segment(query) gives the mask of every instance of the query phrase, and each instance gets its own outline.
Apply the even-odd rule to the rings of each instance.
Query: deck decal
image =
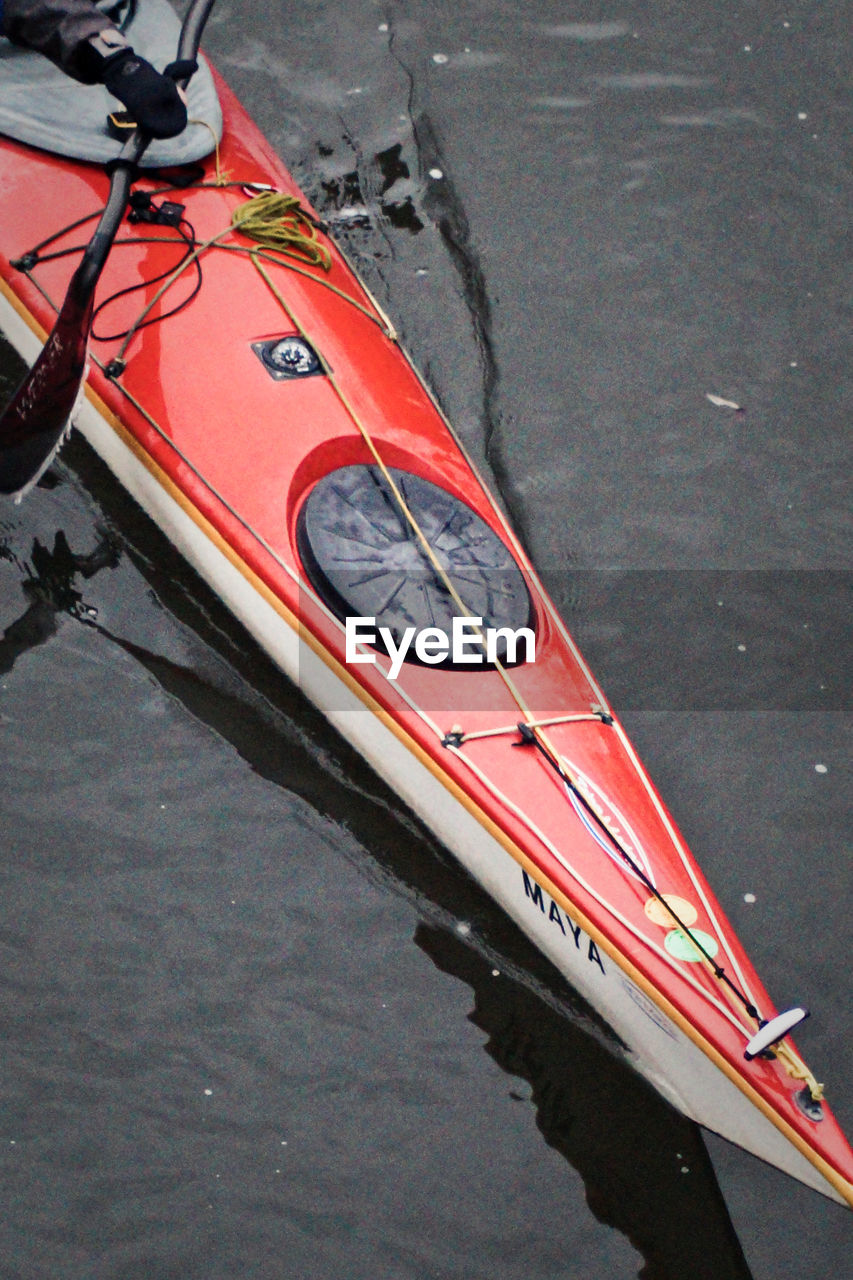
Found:
[[[668,952],[678,960],[693,962],[701,962],[703,957],[699,950],[691,941],[692,938],[703,947],[706,953],[712,957],[716,955],[719,948],[716,939],[702,930],[690,930],[686,933],[680,929],[673,929],[665,937],[664,944]]]
[[[584,827],[591,836],[610,858],[628,875],[642,883],[641,879],[610,841],[605,838],[600,829],[591,819],[581,803],[567,786],[566,792],[572,806]],[[624,846],[627,852],[639,862],[652,885],[655,883],[653,872],[648,860],[635,840],[631,843],[625,842]],[[578,773],[596,806],[600,807],[589,780]],[[615,832],[620,829],[615,827]]]
[[[662,1031],[673,1040],[678,1040],[677,1033],[673,1025],[650,999],[629,979],[622,975],[622,985],[624,990],[634,1004]]]
[[[644,909],[645,915],[654,923],[665,928],[671,928],[674,916],[687,927],[693,925],[698,917],[698,913],[694,905],[682,897],[666,893],[661,895],[663,902],[654,897],[650,897],[645,904]],[[671,907],[671,912],[667,910],[665,906]]]

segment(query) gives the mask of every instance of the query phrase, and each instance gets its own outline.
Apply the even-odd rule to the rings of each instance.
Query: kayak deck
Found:
[[[91,342],[90,402],[80,423],[120,475],[271,653],[415,808],[623,1037],[638,1066],[686,1113],[777,1164],[777,1146],[794,1153],[784,1168],[837,1198],[852,1198],[853,1157],[827,1106],[809,1098],[810,1074],[789,1042],[781,1055],[744,1060],[744,1048],[774,1007],[661,800],[499,509],[401,348],[388,319],[330,241],[328,267],[303,248],[284,256],[247,238],[231,221],[263,185],[295,197],[314,221],[297,187],[223,84],[222,186],[210,165],[200,186],[163,190],[149,177],[138,188],[187,207],[190,247],[174,227],[139,224],[122,231],[101,280],[98,302],[116,296],[96,319],[95,333],[119,335]],[[407,474],[442,488],[492,532],[524,578],[536,640],[535,661],[470,669],[405,662],[394,679],[388,655],[364,643],[352,661],[342,620],[312,584],[299,535],[307,501],[321,481],[343,468],[364,468],[391,485]],[[103,173],[8,143],[0,148],[3,293],[26,322],[48,331],[78,255],[71,253],[18,270],[10,265],[65,224],[97,212],[106,195]],[[287,337],[306,343],[321,365],[305,377],[277,377],[262,352]],[[154,283],[191,251],[191,257],[148,315],[175,312],[124,337],[161,287]],[[78,226],[42,250],[45,255],[85,243],[87,230]],[[427,573],[416,515],[397,541],[414,545]]]

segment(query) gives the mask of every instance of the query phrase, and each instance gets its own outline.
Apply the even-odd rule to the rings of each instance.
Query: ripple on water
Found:
[[[602,22],[573,22],[547,25],[542,28],[545,34],[556,38],[577,40],[583,42],[597,42],[624,37],[630,33],[630,28],[627,23],[619,21],[606,21]]]

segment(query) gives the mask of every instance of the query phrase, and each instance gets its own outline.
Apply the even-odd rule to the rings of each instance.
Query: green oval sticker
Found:
[[[719,949],[716,939],[702,930],[694,929],[687,932],[675,928],[667,934],[664,940],[666,949],[674,958],[684,961],[697,962],[702,960],[703,956],[692,940],[699,944],[709,956],[714,957]]]

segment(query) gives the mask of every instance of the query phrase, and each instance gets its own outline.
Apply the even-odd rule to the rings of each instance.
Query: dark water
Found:
[[[25,506],[0,510],[0,711],[6,776],[2,794],[2,1187],[0,1277],[152,1278],[592,1278],[806,1280],[845,1273],[852,1239],[845,1211],[684,1121],[611,1057],[606,1031],[234,625],[76,440]],[[843,233],[850,188],[844,175],[846,18],[842,6],[741,6],[431,3],[267,6],[219,4],[206,46],[381,297],[471,448],[490,467],[512,516],[780,1006],[803,999],[814,1011],[799,1040],[847,1130],[853,1130],[849,986],[849,557],[849,430]],[[710,403],[707,392],[743,405],[743,413]]]

